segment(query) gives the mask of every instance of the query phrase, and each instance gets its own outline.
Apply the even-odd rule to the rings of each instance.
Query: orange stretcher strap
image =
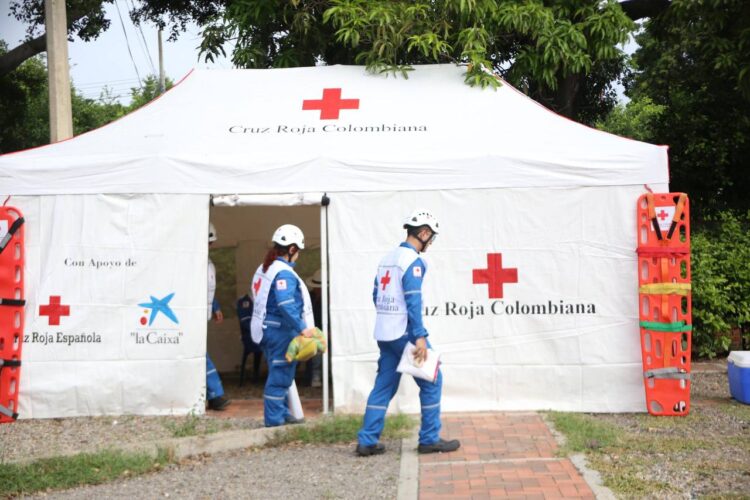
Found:
[[[671,257],[681,255],[686,255],[690,253],[690,249],[687,247],[665,247],[657,246],[659,247],[642,246],[637,249],[637,255],[660,257],[658,256],[662,256]]]

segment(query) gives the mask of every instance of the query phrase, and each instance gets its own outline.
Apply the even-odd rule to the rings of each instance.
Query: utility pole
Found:
[[[50,139],[52,143],[73,137],[70,79],[69,72],[66,9],[65,0],[45,0],[45,20],[47,39],[47,54],[50,126]]]
[[[158,31],[158,48],[159,56],[158,54],[159,64],[159,94],[164,93],[166,89],[165,86],[165,75],[163,57],[162,31],[161,27]]]

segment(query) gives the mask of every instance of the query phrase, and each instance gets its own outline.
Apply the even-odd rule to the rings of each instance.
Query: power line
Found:
[[[135,24],[131,17],[131,21],[138,30],[141,36],[142,44],[140,43],[142,51],[145,49],[144,53],[144,57],[146,57],[151,68],[152,74],[156,75],[156,70],[148,46],[145,36],[143,32],[140,24]],[[130,0],[131,5],[133,10],[135,10],[135,6],[132,0]],[[127,1],[126,4],[127,7]]]
[[[113,3],[115,4],[118,14],[118,16],[121,22],[122,29],[124,34],[129,55],[134,67],[137,77],[138,77],[139,87],[143,89],[141,78],[130,47],[129,40],[127,34],[121,14],[119,7],[118,1],[116,0]]]

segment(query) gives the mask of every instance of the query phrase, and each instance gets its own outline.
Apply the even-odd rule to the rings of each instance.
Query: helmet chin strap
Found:
[[[426,239],[428,240],[423,240],[417,235],[415,235],[415,238],[420,242],[422,246],[419,252],[419,253],[423,253],[426,249],[428,244],[432,241],[436,233],[432,233],[429,238]]]

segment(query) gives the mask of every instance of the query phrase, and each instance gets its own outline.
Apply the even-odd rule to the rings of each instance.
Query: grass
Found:
[[[619,496],[627,498],[646,498],[661,494],[679,494],[674,485],[649,479],[649,472],[654,466],[668,464],[666,470],[680,473],[689,471],[694,475],[710,478],[729,471],[740,471],[747,467],[742,458],[735,460],[704,459],[720,449],[730,447],[750,450],[750,440],[740,432],[726,436],[708,436],[695,431],[704,426],[708,418],[717,418],[696,412],[684,417],[674,418],[656,417],[648,415],[633,415],[630,419],[630,424],[624,426],[609,420],[604,416],[595,416],[584,414],[549,412],[549,419],[557,430],[566,437],[566,443],[559,449],[559,454],[584,453],[590,466],[601,474],[605,485]],[[721,406],[725,413],[746,421],[750,418],[750,409],[730,402]],[[731,492],[714,498],[735,498]]]
[[[286,426],[283,431],[279,431],[267,445],[276,446],[293,442],[299,442],[307,444],[326,444],[351,442],[357,440],[357,433],[362,424],[362,415],[335,415],[321,418],[310,425],[302,426]],[[381,439],[399,439],[407,436],[409,432],[417,423],[412,417],[402,414],[386,417],[385,427]]]
[[[623,434],[619,429],[583,414],[551,412],[549,416],[557,430],[566,436],[566,444],[558,450],[561,455],[584,452],[617,445],[622,439]]]
[[[185,437],[210,434],[215,433],[221,430],[218,422],[212,419],[204,419],[192,412],[185,416],[185,417],[175,421],[167,421],[163,424],[171,433],[172,437],[178,438]]]
[[[122,477],[130,477],[158,470],[170,461],[166,451],[161,451],[156,458],[143,454],[130,454],[117,451],[108,450],[95,453],[80,454],[68,457],[59,457],[39,460],[28,464],[18,464],[8,463],[0,465],[0,498],[55,489],[64,489],[84,485],[101,484]]]
[[[566,442],[557,452],[564,456],[574,453],[585,453],[591,467],[602,474],[604,485],[611,489],[616,493],[628,498],[637,497],[646,497],[660,491],[669,490],[669,485],[660,482],[646,480],[639,476],[639,471],[648,466],[642,455],[632,453],[636,451],[649,453],[655,445],[652,439],[644,439],[629,435],[622,429],[610,423],[585,414],[551,412],[548,414],[556,430],[566,436]],[[631,460],[631,456],[640,458]]]

